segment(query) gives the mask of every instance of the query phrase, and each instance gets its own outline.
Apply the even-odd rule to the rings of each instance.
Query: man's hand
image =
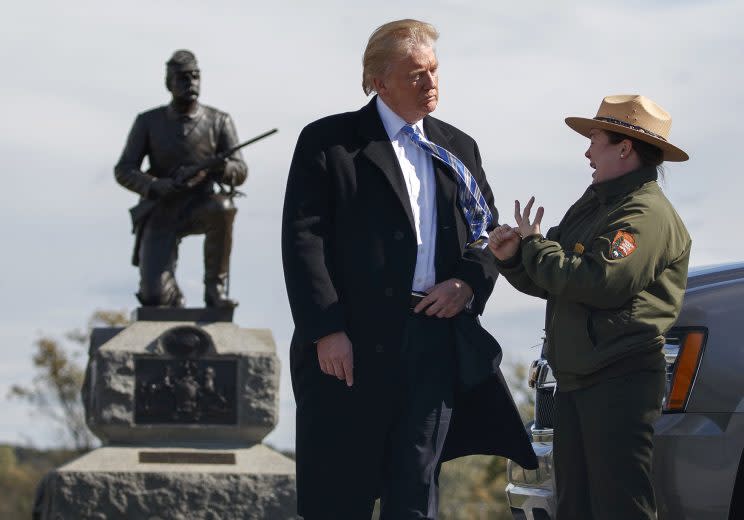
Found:
[[[149,198],[158,199],[167,197],[179,190],[172,178],[159,178],[150,183],[148,194]]]
[[[418,313],[425,310],[426,315],[441,318],[450,318],[456,315],[462,311],[473,296],[473,290],[468,284],[461,280],[456,278],[451,278],[434,286],[427,290],[427,296],[414,308],[414,312]]]
[[[504,261],[511,259],[518,251],[521,238],[516,231],[506,224],[494,228],[489,235],[489,242],[488,247],[497,259]]]
[[[351,342],[345,332],[336,332],[320,339],[317,343],[317,350],[320,367],[325,374],[335,376],[339,379],[346,381],[347,386],[351,387],[353,384],[353,351]]]

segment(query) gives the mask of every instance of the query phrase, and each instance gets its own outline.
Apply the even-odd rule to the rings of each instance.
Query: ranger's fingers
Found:
[[[522,216],[523,220],[528,220],[529,216],[530,216],[531,210],[535,200],[534,196],[532,196],[526,205],[523,212]]]
[[[544,214],[544,207],[540,206],[537,211],[535,217],[534,224],[538,226],[541,222],[542,218]]]
[[[517,225],[521,225],[522,219],[520,208],[520,202],[517,200],[515,200],[515,212],[514,214]]]

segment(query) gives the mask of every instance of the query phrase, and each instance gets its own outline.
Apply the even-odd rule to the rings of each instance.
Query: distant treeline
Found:
[[[0,445],[0,510],[0,519],[17,520],[32,519],[32,511],[37,485],[47,472],[81,455],[81,451],[56,449],[45,450],[7,445]]]

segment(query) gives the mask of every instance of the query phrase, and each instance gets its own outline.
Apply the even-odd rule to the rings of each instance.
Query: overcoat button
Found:
[[[385,296],[390,297],[393,295],[393,289],[389,287],[384,290],[384,292]]]
[[[380,344],[377,344],[375,347],[376,352],[379,353],[383,353],[384,351],[384,346]]]
[[[404,233],[401,231],[399,230],[394,232],[393,236],[395,240],[402,240],[404,237]]]

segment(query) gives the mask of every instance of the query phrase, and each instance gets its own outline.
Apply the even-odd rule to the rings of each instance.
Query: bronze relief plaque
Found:
[[[237,359],[178,358],[172,359],[141,357],[135,359],[135,424],[237,424]]]

